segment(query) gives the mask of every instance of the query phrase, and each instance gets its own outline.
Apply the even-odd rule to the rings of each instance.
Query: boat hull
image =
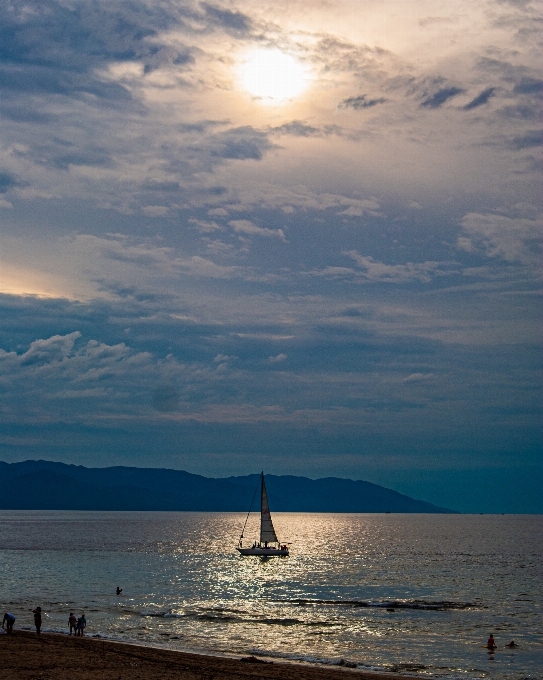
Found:
[[[237,549],[241,555],[248,556],[288,556],[289,554],[288,549],[260,548],[261,547],[249,548],[238,548]]]

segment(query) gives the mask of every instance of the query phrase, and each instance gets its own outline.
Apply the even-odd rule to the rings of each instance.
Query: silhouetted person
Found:
[[[37,607],[33,612],[34,616],[34,624],[36,628],[36,630],[38,637],[41,633],[42,619],[41,611],[41,607]]]
[[[78,634],[77,633],[77,619],[74,613],[70,613],[68,622],[69,624],[69,634],[71,635],[73,630],[74,635]]]
[[[8,612],[7,611],[4,615],[3,619],[2,628],[4,628],[5,627],[7,634],[11,634],[13,629],[13,626],[15,622],[15,616],[12,614]]]
[[[517,646],[515,642],[514,641],[513,639],[512,641],[505,646],[512,648],[513,648]]]
[[[122,588],[118,587],[116,589],[116,594],[119,595],[122,593]]]
[[[493,634],[490,634],[487,644],[488,649],[495,649],[496,647],[496,646]]]
[[[84,614],[82,614],[82,615],[77,621],[77,626],[76,635],[81,636],[85,635],[84,634],[84,630],[86,626],[86,619]]]

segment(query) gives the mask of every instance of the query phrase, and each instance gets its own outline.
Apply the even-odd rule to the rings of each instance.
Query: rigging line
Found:
[[[242,530],[239,541],[239,545],[241,548],[242,544],[242,539],[244,536],[244,531],[246,527],[249,517],[260,483],[260,479],[259,479],[255,490],[247,516],[244,524]]]

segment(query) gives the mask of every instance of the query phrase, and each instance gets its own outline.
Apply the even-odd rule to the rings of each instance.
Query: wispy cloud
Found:
[[[268,228],[259,227],[249,220],[233,220],[228,223],[234,230],[237,234],[243,234],[251,236],[275,237],[285,241],[285,235],[282,229],[273,230]]]
[[[354,96],[343,100],[339,105],[340,108],[352,108],[356,110],[364,109],[373,107],[377,105],[385,103],[387,100],[383,97],[368,99],[367,95],[363,94],[363,95]]]
[[[497,89],[494,87],[489,87],[484,90],[467,104],[464,107],[465,110],[471,110],[487,103],[494,94]]]
[[[458,247],[469,252],[482,252],[491,257],[500,257],[508,261],[536,265],[543,251],[543,222],[542,218],[530,219],[523,217],[510,217],[505,215],[486,213],[469,213],[463,217],[461,222],[463,230],[458,242]]]
[[[440,107],[449,100],[457,96],[463,92],[463,88],[453,87],[446,87],[438,90],[434,93],[423,100],[421,106],[435,109]]]

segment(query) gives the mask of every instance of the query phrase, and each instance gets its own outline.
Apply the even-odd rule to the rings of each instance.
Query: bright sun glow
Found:
[[[276,103],[296,97],[307,87],[309,78],[305,67],[292,56],[277,49],[257,49],[248,53],[244,61],[241,65],[241,80],[244,88],[253,96],[261,99],[265,103]]]

